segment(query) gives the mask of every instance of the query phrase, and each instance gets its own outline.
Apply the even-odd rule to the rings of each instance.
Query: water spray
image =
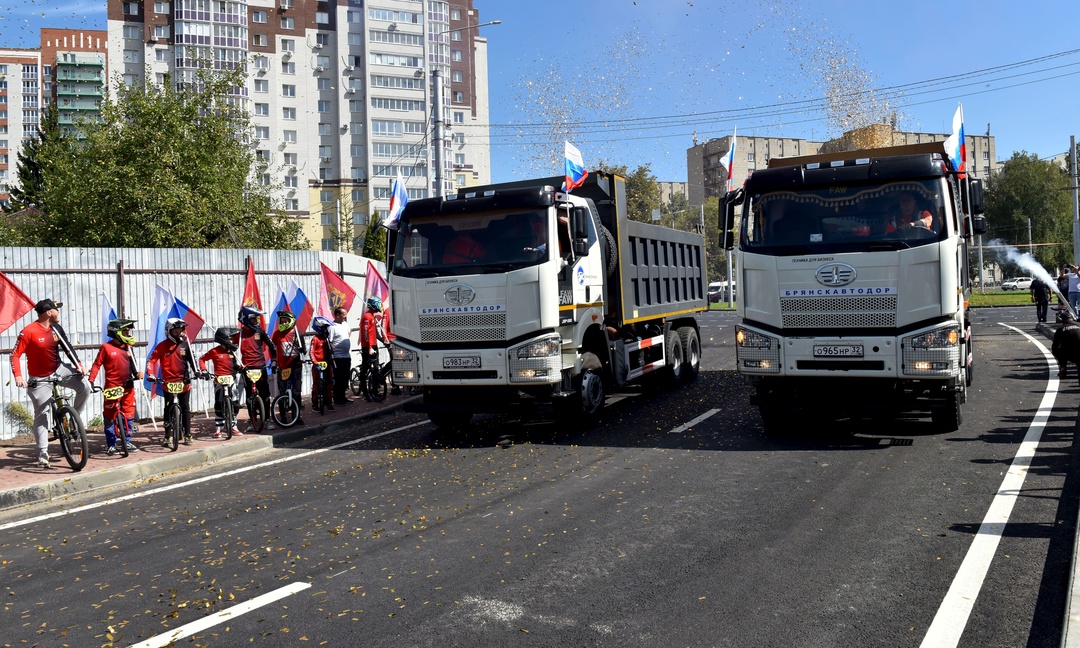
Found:
[[[1008,262],[1019,266],[1030,272],[1032,276],[1048,285],[1053,292],[1059,297],[1060,304],[1064,305],[1075,320],[1078,316],[1073,310],[1066,296],[1062,294],[1058,288],[1056,279],[1029,253],[1022,253],[1016,248],[999,239],[994,239],[989,243],[995,254]]]

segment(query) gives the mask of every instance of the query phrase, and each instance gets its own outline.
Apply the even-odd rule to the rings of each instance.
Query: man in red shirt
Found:
[[[160,368],[159,380],[165,388],[164,396],[166,409],[176,400],[180,405],[184,437],[184,445],[190,445],[194,442],[191,433],[190,398],[191,380],[194,369],[194,362],[184,332],[187,325],[182,318],[168,318],[166,322],[166,338],[157,345],[147,360],[146,371],[148,375],[157,375]],[[168,387],[169,383],[182,385],[178,393],[171,393]],[[168,436],[162,442],[163,447],[168,445]]]
[[[234,414],[239,410],[239,402],[233,398],[234,391],[232,383],[223,384],[215,378],[234,375],[237,362],[235,354],[238,348],[239,330],[232,327],[221,327],[216,330],[214,340],[218,345],[212,348],[199,358],[199,368],[204,374],[207,370],[207,362],[212,362],[214,371],[215,415],[215,427],[214,438],[220,438],[223,434],[225,421],[224,410],[225,399],[232,400],[232,410]],[[234,419],[231,433],[236,436],[243,435],[236,426]]]
[[[255,382],[255,389],[259,397],[264,400],[265,412],[269,413],[271,404],[269,385],[266,369],[268,353],[271,360],[276,361],[277,352],[270,337],[263,329],[260,324],[260,317],[264,311],[248,306],[243,306],[238,315],[238,320],[241,325],[240,340],[240,347],[241,359],[245,370],[256,370],[260,371],[260,377]],[[245,371],[244,379],[247,387],[247,394],[251,394],[251,383]],[[264,429],[271,430],[276,429],[272,422],[267,421]]]
[[[369,403],[372,399],[368,392],[368,384],[367,377],[373,367],[378,368],[378,352],[377,341],[384,338],[374,315],[381,311],[381,301],[379,297],[373,296],[367,299],[365,303],[365,311],[360,320],[359,340],[362,351],[362,360],[361,375],[365,377],[361,382],[364,401]]]
[[[132,427],[131,423],[135,415],[134,379],[142,379],[142,373],[137,370],[130,346],[135,343],[133,332],[135,320],[127,319],[112,319],[106,327],[110,340],[102,345],[90,371],[89,380],[93,384],[100,370],[104,367],[104,399],[103,416],[108,455],[117,454],[116,442],[117,438],[115,426],[118,418],[122,416],[129,431]],[[126,439],[126,448],[129,452],[138,450],[130,440]]]
[[[36,382],[37,379],[49,378],[59,380],[61,385],[75,392],[74,406],[81,418],[85,421],[85,405],[91,389],[85,377],[86,370],[76,356],[59,321],[59,309],[64,304],[45,298],[34,305],[38,319],[26,326],[20,333],[11,356],[12,371],[17,386],[26,389],[34,407],[33,431],[38,449],[38,465],[47,468],[49,464],[48,443],[49,431],[52,427],[50,401],[52,394],[52,384]],[[22,376],[21,357],[26,355],[28,380]],[[68,363],[61,361],[61,349]]]
[[[296,315],[288,310],[277,311],[277,327],[271,336],[276,352],[278,371],[278,394],[284,393],[287,389],[292,391],[293,397],[299,404],[300,411],[303,412],[302,395],[302,359],[305,352],[303,336],[296,328]],[[304,425],[302,418],[298,417],[295,425]]]

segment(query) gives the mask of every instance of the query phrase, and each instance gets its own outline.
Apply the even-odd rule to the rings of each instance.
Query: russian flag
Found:
[[[964,178],[966,175],[966,141],[964,132],[963,119],[962,104],[958,104],[958,107],[954,115],[952,122],[952,133],[945,141],[945,150],[958,174],[958,178]]]
[[[116,313],[104,291],[101,294],[102,303],[101,326],[101,341],[103,345],[109,341],[108,325],[111,320],[116,319]]]
[[[187,325],[185,332],[185,336],[190,342],[196,340],[201,330],[205,324],[205,320],[200,315],[177,298],[173,297],[173,306],[168,317],[177,317],[184,320]]]
[[[289,309],[297,316],[297,330],[301,333],[305,332],[314,314],[314,308],[312,304],[300,287],[294,281],[290,281],[286,296]]]
[[[728,190],[732,190],[732,184],[734,160],[734,156],[736,149],[736,138],[737,128],[733,128],[733,134],[731,139],[729,151],[726,153],[720,161],[725,168],[727,173],[726,181]]]
[[[582,155],[578,149],[567,141],[564,141],[564,173],[565,177],[563,190],[569,193],[576,188],[582,186],[588,175],[584,165]]]
[[[395,230],[397,229],[401,214],[408,202],[408,195],[402,178],[399,170],[396,177],[392,182],[389,211],[387,216],[382,222],[383,227],[389,230]]]
[[[268,326],[267,332],[271,334],[276,330],[278,317],[277,312],[283,310],[290,310],[288,306],[287,299],[284,291],[279,288],[279,297],[272,311],[269,313]]]
[[[148,343],[147,358],[151,355],[158,344],[166,338],[165,324],[169,318],[176,317],[184,320],[187,324],[186,336],[189,341],[196,339],[205,323],[203,318],[181,301],[175,298],[169,290],[157,285],[152,305],[151,318],[153,322]],[[153,395],[162,395],[164,391],[159,383],[152,383],[144,378],[144,387]],[[160,365],[155,373],[160,379]]]

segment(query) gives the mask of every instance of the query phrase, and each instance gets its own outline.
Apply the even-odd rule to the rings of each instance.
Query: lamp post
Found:
[[[440,67],[436,63],[431,74],[434,96],[434,116],[435,120],[433,161],[435,169],[435,197],[443,197],[445,193],[443,178],[444,152],[445,143],[443,139],[444,120],[443,109],[443,82]],[[501,24],[501,20],[494,20],[489,22],[441,31],[431,35],[434,36],[441,36],[449,33],[474,29],[484,26]]]

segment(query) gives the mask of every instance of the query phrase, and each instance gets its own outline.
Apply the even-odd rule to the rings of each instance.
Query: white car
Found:
[[[1001,285],[1001,289],[1006,291],[1011,290],[1021,290],[1025,291],[1030,289],[1033,281],[1032,277],[1015,277],[1003,281]]]

